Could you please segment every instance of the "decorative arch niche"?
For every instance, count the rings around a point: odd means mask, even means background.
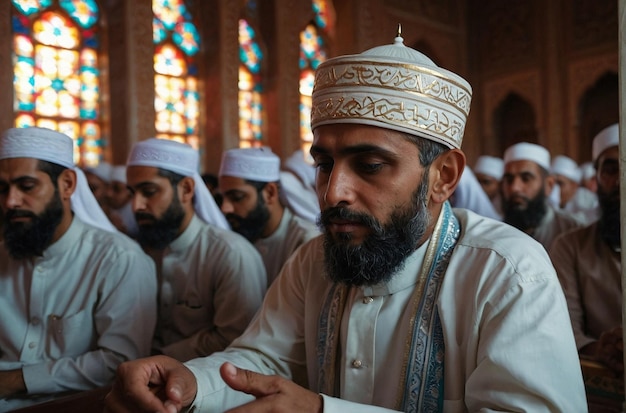
[[[535,112],[531,104],[518,94],[514,93],[509,93],[499,105],[495,108],[493,119],[493,130],[500,146],[498,151],[501,155],[506,148],[516,143],[523,142],[538,143],[538,130],[536,124],[536,119]]]

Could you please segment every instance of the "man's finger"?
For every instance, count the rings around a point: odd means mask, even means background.
[[[248,370],[237,368],[233,364],[226,362],[220,368],[221,375],[226,384],[235,390],[241,391],[256,397],[261,397],[276,393],[278,392],[278,387],[276,383],[277,378],[274,376],[269,376],[256,373]]]

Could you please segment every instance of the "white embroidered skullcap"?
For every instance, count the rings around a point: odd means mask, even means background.
[[[611,147],[619,145],[619,125],[617,123],[607,127],[601,131],[594,137],[592,147],[592,158],[594,162],[597,161],[598,157],[607,149]]]
[[[263,147],[261,148],[239,148],[227,150],[223,153],[219,172],[219,176],[230,176],[254,181],[265,182],[275,182],[280,180],[280,158],[272,152],[270,148]]]
[[[295,215],[310,222],[315,223],[320,213],[320,208],[317,195],[313,187],[304,184],[295,174],[290,171],[280,171],[280,181],[281,187],[280,196],[282,203],[292,210]]]
[[[490,156],[483,155],[479,157],[476,162],[474,168],[474,173],[478,173],[486,175],[494,178],[499,181],[501,180],[504,172],[504,162],[501,158]]]
[[[472,89],[468,82],[456,74],[439,67],[425,55],[403,44],[403,38],[398,35],[393,45],[375,47],[360,54],[336,57],[321,63],[316,70],[314,86],[312,94],[311,126],[313,130],[321,125],[343,123],[372,125],[415,135],[441,143],[451,148],[460,148],[470,107]]]
[[[194,209],[199,218],[211,225],[224,229],[230,229],[227,220],[215,202],[213,197],[204,183],[198,171],[199,161],[199,156],[197,151],[189,145],[165,139],[149,138],[134,145],[129,155],[127,166],[146,166],[164,169],[186,177],[192,177],[195,184],[195,198]]]
[[[316,168],[310,163],[308,163],[302,150],[297,150],[288,158],[287,158],[283,164],[283,168],[293,173],[302,181],[304,185],[315,188],[315,182]]]
[[[572,159],[566,156],[562,155],[558,155],[552,160],[551,171],[554,174],[561,175],[577,183],[580,183],[581,177],[582,175],[577,163]]]
[[[12,128],[4,132],[0,138],[0,159],[17,158],[32,158],[54,163],[75,171],[77,177],[76,188],[70,199],[72,210],[79,219],[88,224],[112,232],[118,232],[99,205],[88,185],[87,181],[81,169],[75,166],[73,162],[73,140],[67,135],[49,129],[32,127],[30,128]]]
[[[581,175],[581,179],[583,180],[587,180],[593,178],[596,174],[596,170],[592,162],[586,162],[581,165],[580,164]]]
[[[0,159],[15,158],[33,158],[54,163],[69,168],[74,168],[73,155],[73,140],[67,135],[49,129],[34,127],[29,128],[14,128],[6,130],[2,135],[0,143]]]
[[[524,142],[513,145],[506,150],[504,154],[504,163],[505,165],[512,161],[525,160],[534,162],[543,168],[547,171],[550,171],[550,155],[548,150],[540,145]]]
[[[111,182],[120,182],[126,184],[126,167],[127,166],[123,165],[112,166],[111,177]]]
[[[97,166],[93,167],[85,167],[85,172],[91,173],[107,183],[110,183],[111,181],[112,165],[105,161],[101,161]]]

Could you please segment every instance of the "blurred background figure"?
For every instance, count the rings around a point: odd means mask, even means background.
[[[283,163],[280,178],[282,188],[281,195],[282,202],[290,208],[297,216],[315,224],[320,212],[320,209],[315,187],[315,167],[305,159],[305,155],[302,150],[297,150],[287,159]]]
[[[218,177],[214,174],[209,173],[201,174],[201,178],[216,202],[217,205],[221,207],[223,200],[222,196],[219,192],[218,181]]]
[[[572,159],[563,155],[559,155],[552,160],[551,171],[555,178],[555,182],[559,186],[560,194],[560,202],[559,207],[563,210],[569,213],[577,219],[584,223],[589,223],[595,221],[598,215],[597,211],[598,205],[597,195],[586,188],[580,185],[582,173],[576,162]]]
[[[87,180],[89,186],[100,206],[108,216],[109,207],[107,200],[109,186],[111,181],[112,165],[103,160],[95,167],[87,167],[83,168],[84,174]]]
[[[112,167],[111,176],[111,181],[108,190],[107,202],[110,208],[109,213],[109,217],[111,221],[116,227],[120,231],[128,235],[133,238],[136,238],[138,230],[137,223],[133,213],[131,200],[132,195],[127,186],[126,179],[126,166],[121,165]]]
[[[594,163],[590,161],[591,162],[586,162],[580,165],[581,175],[581,186],[586,188],[595,193],[596,193],[597,189],[596,170]]]
[[[476,162],[473,171],[476,178],[491,201],[497,213],[502,216],[501,180],[504,172],[504,163],[502,159],[497,157],[483,155],[479,157]]]

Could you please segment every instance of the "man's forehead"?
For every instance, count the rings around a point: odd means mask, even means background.
[[[40,161],[34,158],[8,158],[0,160],[0,173],[5,174],[9,176],[26,175],[36,175],[37,172],[44,173],[40,171],[38,166]]]
[[[538,174],[541,169],[539,165],[535,162],[531,160],[517,160],[506,163],[505,168],[505,172],[506,174],[530,172],[531,173]]]

